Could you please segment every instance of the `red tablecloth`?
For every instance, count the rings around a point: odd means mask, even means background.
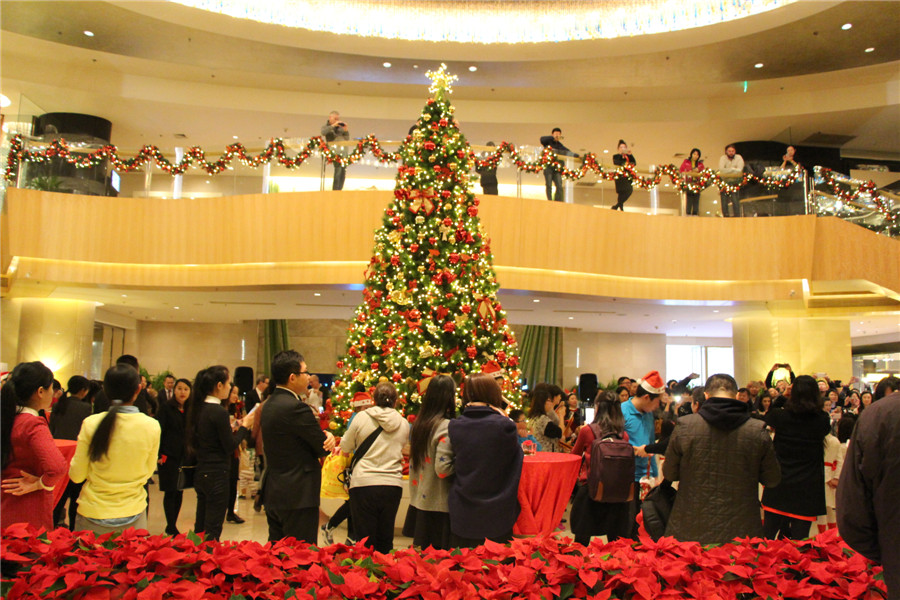
[[[540,452],[534,455],[525,457],[522,474],[518,490],[518,499],[521,510],[519,517],[513,528],[514,535],[550,535],[559,524],[577,479],[582,457],[562,453]]]
[[[67,463],[70,463],[74,455],[77,443],[76,441],[69,440],[55,439],[54,442],[65,458]],[[65,490],[69,480],[67,470],[65,474],[51,484],[54,485],[53,494],[53,506],[55,507],[61,498]]]

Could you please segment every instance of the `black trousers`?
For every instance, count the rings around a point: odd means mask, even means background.
[[[273,542],[289,537],[293,537],[299,541],[314,545],[318,544],[318,526],[319,506],[295,509],[282,509],[267,507],[266,512],[269,534],[268,541]]]
[[[630,502],[614,503],[606,503],[596,502],[590,499],[586,484],[579,483],[576,487],[576,491],[570,516],[571,524],[571,529],[575,536],[575,542],[584,545],[588,545],[592,536],[606,535],[609,542],[630,535],[631,523],[629,519],[629,513],[631,506]]]
[[[394,525],[402,494],[402,488],[398,486],[363,486],[349,489],[351,515],[353,522],[354,533],[358,540],[368,538],[365,545],[385,554],[393,549]]]
[[[195,476],[195,488],[197,495],[197,503],[195,523],[195,533],[205,533],[206,539],[218,540],[220,538],[226,514],[229,492],[229,470],[223,469],[219,470],[198,471]]]
[[[552,201],[563,202],[562,191],[562,174],[551,166],[542,170],[545,178],[546,192],[547,199]],[[555,184],[556,188],[555,195],[553,192],[553,186]]]
[[[627,187],[623,186],[617,186],[617,203],[611,208],[614,210],[619,210],[624,211],[624,203],[629,199],[633,192],[633,188],[629,183]]]
[[[346,168],[336,163],[333,163],[334,168],[333,187],[332,189],[335,191],[339,191],[343,189],[345,179],[346,175]]]
[[[353,536],[352,523],[352,518],[349,499],[343,503],[335,512],[329,520],[327,526],[332,529],[338,527],[346,518],[348,525],[348,536],[353,539],[358,539]]]
[[[498,195],[498,184],[494,183],[495,184],[482,184],[483,195]]]
[[[73,531],[76,516],[77,506],[77,501],[84,483],[75,483],[68,479],[65,491],[53,511],[53,521],[55,526],[65,526],[64,519],[67,513],[68,519],[68,528]],[[65,505],[67,501],[69,501],[68,512]]]
[[[700,194],[696,193],[686,192],[686,215],[699,215],[699,204]]]
[[[739,201],[739,192],[729,193],[723,193],[720,194],[720,199],[724,218],[725,217],[741,217]]]
[[[763,527],[764,533],[764,537],[768,539],[775,539],[779,537],[794,540],[802,540],[809,537],[810,529],[813,522],[775,513],[765,510]]]
[[[170,535],[178,535],[177,525],[177,521],[183,501],[183,491],[165,491],[163,497],[163,506],[166,522],[165,534]]]

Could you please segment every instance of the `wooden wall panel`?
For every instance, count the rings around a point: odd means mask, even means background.
[[[14,278],[81,284],[171,288],[248,287],[360,283],[373,247],[373,235],[392,196],[389,192],[328,192],[265,194],[191,200],[86,197],[10,188],[8,195],[8,256],[19,256],[19,268]],[[639,298],[761,300],[787,299],[804,278],[812,283],[846,281],[848,287],[867,286],[900,297],[900,243],[839,220],[809,216],[732,219],[650,216],[584,206],[505,197],[481,197],[480,215],[492,248],[501,286],[515,289]]]

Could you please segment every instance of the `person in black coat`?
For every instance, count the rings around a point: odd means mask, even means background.
[[[765,416],[766,425],[774,430],[774,446],[782,474],[781,483],[773,487],[765,487],[762,498],[762,504],[765,511],[764,524],[764,536],[773,539],[779,536],[791,539],[802,539],[808,537],[811,525],[819,514],[825,514],[824,439],[831,429],[829,416],[823,411],[823,403],[815,378],[802,374],[794,382],[791,393],[783,408],[772,408]]]
[[[308,386],[309,374],[303,357],[294,350],[281,351],[272,359],[270,388],[272,393],[258,411],[266,460],[266,469],[261,487],[265,505],[269,532],[269,542],[289,537],[311,544],[317,544],[321,474],[319,459],[327,455],[336,445],[331,432],[323,432],[311,408],[299,399],[299,394],[305,392]]]
[[[633,192],[633,187],[630,179],[626,176],[620,176],[615,181],[615,187],[617,195],[617,202],[611,209],[624,211],[624,203],[629,199]],[[617,153],[613,157],[613,163],[617,166],[624,166],[629,165],[633,167],[636,165],[636,160],[627,145],[625,141],[620,139],[618,143]]]
[[[543,171],[545,179],[547,199],[558,202],[563,202],[562,191],[562,175],[553,165],[547,165]],[[560,142],[561,134],[561,129],[557,127],[553,129],[550,136],[541,136],[540,141],[541,145],[552,149],[559,156],[571,156],[576,157],[580,156],[570,150]],[[554,194],[553,190],[553,185],[557,186]]]
[[[194,484],[197,495],[196,519],[194,531],[199,534],[204,532],[207,540],[219,540],[227,511],[229,476],[232,455],[242,441],[249,436],[249,430],[238,420],[232,429],[227,409],[220,403],[227,398],[231,388],[230,374],[226,366],[217,365],[200,371],[195,378],[193,392],[189,401],[186,430],[187,452],[196,456],[197,461]]]
[[[487,539],[504,544],[512,538],[513,527],[519,515],[518,488],[523,466],[523,451],[519,444],[516,424],[503,413],[501,407],[504,403],[499,385],[491,375],[478,373],[468,377],[463,388],[462,414],[449,423],[449,436],[438,442],[435,469],[440,477],[456,473],[448,497],[451,532],[451,545],[455,547],[474,547],[483,543]]]
[[[166,522],[165,534],[178,535],[177,520],[182,505],[183,493],[178,487],[179,468],[185,463],[185,429],[186,423],[185,408],[192,391],[191,383],[186,379],[178,379],[174,386],[172,399],[161,403],[157,415],[161,430],[161,435],[158,464],[159,486],[163,494],[163,505]]]
[[[52,409],[49,422],[50,431],[54,439],[77,440],[83,420],[92,414],[91,404],[85,401],[91,390],[91,382],[85,377],[76,375],[69,379],[66,391]],[[73,529],[76,516],[77,502],[83,483],[75,483],[67,479],[66,489],[53,512],[54,526],[66,526],[64,521],[66,502],[69,502],[68,510],[69,529]]]
[[[480,176],[480,183],[484,195],[498,195],[498,190],[497,167],[485,166],[476,169]],[[493,148],[495,145],[492,141],[488,141],[486,145]]]

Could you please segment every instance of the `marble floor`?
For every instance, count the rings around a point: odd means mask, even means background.
[[[242,524],[224,523],[221,539],[234,541],[253,540],[263,544],[267,541],[268,533],[265,511],[258,513],[253,510],[253,502],[251,498],[244,499],[238,498],[236,513],[246,521]],[[151,484],[150,489],[150,505],[148,527],[151,534],[163,534],[165,529],[165,520],[162,504],[163,495],[156,484]],[[196,505],[196,493],[192,490],[185,490],[183,503],[177,524],[179,531],[186,532],[193,528]],[[394,545],[395,549],[409,548],[412,544],[412,538],[402,536],[399,527],[395,531]],[[343,542],[347,536],[346,521],[334,533],[334,541]],[[340,503],[335,501],[323,502],[323,510],[329,516]],[[558,532],[560,535],[574,537],[568,528],[568,520],[563,525],[565,529]],[[403,514],[398,516],[398,522],[402,523],[406,508],[404,503],[400,510]],[[321,533],[319,543],[324,544]],[[564,517],[568,519],[568,508]]]

